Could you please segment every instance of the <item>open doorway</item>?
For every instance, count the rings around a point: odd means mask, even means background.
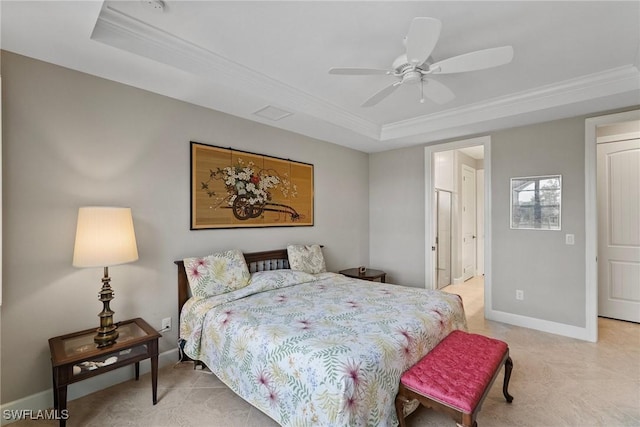
[[[598,228],[597,177],[597,152],[598,138],[604,137],[600,131],[607,127],[621,123],[640,120],[640,110],[631,111],[590,118],[585,121],[585,245],[586,271],[585,277],[586,299],[585,339],[596,342],[598,338],[599,289],[601,285],[598,280],[599,266]]]
[[[484,171],[484,145],[477,145],[459,149],[433,152],[433,189],[435,196],[434,204],[435,234],[435,274],[438,289],[448,285],[466,282],[479,274],[483,274],[484,252],[484,236],[479,234],[478,218],[483,218],[482,212],[477,212],[484,209],[482,197],[483,190],[478,197],[478,182],[484,183],[484,174],[478,173]]]
[[[487,211],[490,207],[490,139],[488,136],[425,147],[425,194],[426,214],[425,222],[427,253],[425,278],[427,288],[440,289],[448,285],[455,285],[463,283],[478,287],[485,295],[481,298],[483,311],[491,310],[490,267],[491,258],[490,249],[490,215]]]

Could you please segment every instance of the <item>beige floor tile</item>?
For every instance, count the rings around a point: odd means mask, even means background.
[[[445,290],[462,296],[467,316],[469,331],[503,339],[509,344],[514,366],[509,391],[514,397],[513,404],[507,404],[502,394],[502,372],[498,377],[484,403],[477,420],[480,427],[562,427],[567,426],[640,427],[640,325],[608,319],[599,319],[599,343],[592,343],[485,320],[483,314],[483,284],[481,276],[461,284],[449,286]],[[129,381],[70,402],[69,407],[71,417],[67,425],[71,427],[82,426],[108,427],[119,426],[156,427],[274,427],[278,424],[237,396],[208,371],[194,370],[190,362],[162,368],[159,373],[158,404],[152,406],[149,374],[141,376],[140,381]],[[406,419],[409,427],[456,426],[451,417],[421,407]],[[24,420],[14,423],[12,427],[57,426],[57,422]]]

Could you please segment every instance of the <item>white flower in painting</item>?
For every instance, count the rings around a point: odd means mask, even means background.
[[[277,177],[273,176],[264,176],[261,181],[260,184],[262,188],[272,188],[279,184],[279,180]]]
[[[266,169],[256,168],[254,162],[245,160],[238,158],[236,165],[218,169],[218,171],[212,174],[212,178],[221,180],[225,183],[228,195],[226,198],[219,198],[220,202],[225,201],[231,206],[240,197],[248,203],[252,205],[263,205],[271,199],[272,195],[271,191],[278,190],[287,198],[296,196],[292,189],[296,190],[295,186],[292,186],[288,173],[278,174],[278,172],[272,169]]]

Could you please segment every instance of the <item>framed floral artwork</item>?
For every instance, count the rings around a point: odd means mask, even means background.
[[[301,162],[199,143],[191,142],[191,230],[204,229],[285,226],[313,226],[314,217],[313,165]]]

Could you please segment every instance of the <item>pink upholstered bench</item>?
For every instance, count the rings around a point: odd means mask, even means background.
[[[477,427],[476,418],[482,404],[502,366],[505,365],[503,394],[509,404],[514,399],[508,392],[508,385],[513,365],[507,344],[499,340],[457,330],[452,332],[430,352],[402,375],[395,403],[400,427],[405,427],[404,412],[404,405],[415,398],[424,406],[449,413],[460,426]]]

